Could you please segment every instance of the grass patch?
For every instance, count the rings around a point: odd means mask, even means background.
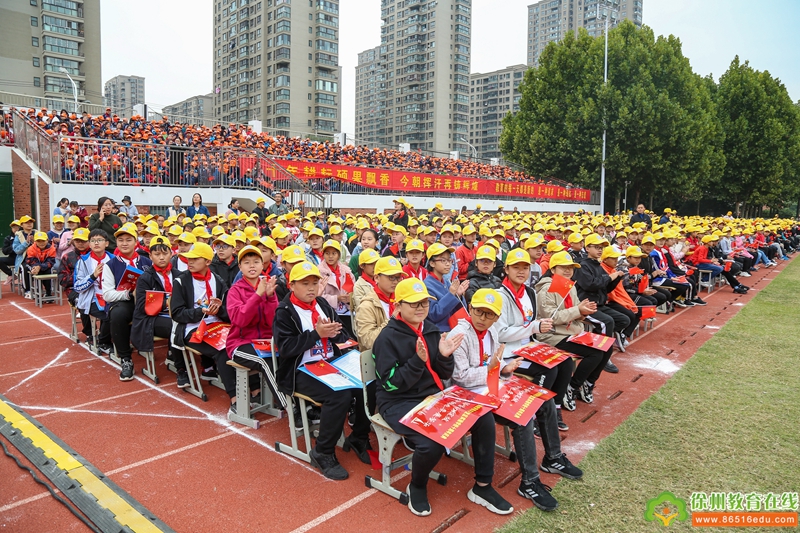
[[[560,481],[552,493],[559,502],[559,510],[546,514],[532,507],[501,528],[501,533],[569,532],[574,533],[672,531],[692,531],[691,520],[673,523],[666,529],[661,523],[644,521],[646,501],[667,490],[688,501],[692,492],[800,492],[800,397],[797,385],[800,380],[800,261],[795,260],[719,331],[654,395],[579,463],[586,475],[581,482]],[[726,528],[713,528],[719,531],[777,531],[773,528]],[[710,527],[694,531],[712,531]]]

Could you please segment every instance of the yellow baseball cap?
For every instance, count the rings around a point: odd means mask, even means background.
[[[272,238],[268,236],[264,236],[259,239],[258,243],[270,249],[273,253],[277,255],[278,251],[277,246],[275,242]]]
[[[202,243],[197,243],[193,245],[192,249],[187,252],[181,253],[180,255],[188,259],[195,258],[202,258],[210,261],[213,259],[214,255],[213,249],[208,244]]]
[[[394,257],[382,257],[375,263],[374,275],[376,276],[380,274],[390,276],[404,273],[402,268],[402,264]]]
[[[493,289],[487,288],[482,288],[475,292],[470,303],[473,308],[478,308],[487,309],[493,312],[497,315],[501,315],[502,303],[503,299],[499,292]]]
[[[266,199],[263,197],[258,197],[256,200],[256,204],[265,203],[266,203]]]
[[[649,243],[650,244],[655,244],[655,239],[653,235],[646,235],[641,239],[641,244]]]
[[[274,239],[279,239],[289,237],[291,232],[280,224],[276,224],[271,233],[271,237]]]
[[[58,223],[64,223],[65,221],[64,217],[61,215],[56,215],[52,217],[52,222],[53,224]]]
[[[44,232],[36,232],[34,235],[34,241],[48,241],[49,239],[46,233]]]
[[[324,235],[321,229],[320,229],[316,227],[309,231],[309,236],[308,234],[307,240],[314,236],[317,236],[324,239]]]
[[[398,283],[395,289],[395,302],[402,302],[414,303],[428,299],[436,299],[428,293],[427,288],[423,282],[415,278],[408,278]]]
[[[230,235],[237,241],[238,241],[242,242],[246,244],[248,240],[244,232],[242,231],[237,231],[239,230],[235,231]]]
[[[549,266],[551,269],[556,266],[572,266],[576,268],[581,268],[580,264],[574,262],[571,255],[566,251],[561,251],[553,254],[550,260]]]
[[[75,215],[71,215],[67,220],[67,222],[80,223],[80,219],[79,217]]]
[[[477,230],[474,225],[470,224],[467,225],[463,227],[462,234],[465,235],[469,235],[473,234],[477,232]]]
[[[421,240],[414,239],[407,243],[406,248],[406,253],[412,251],[416,251],[425,252],[424,244]]]
[[[332,248],[338,251],[341,256],[341,246],[339,242],[335,240],[331,239],[330,239],[326,241],[325,241],[322,248],[323,252],[326,248]]]
[[[560,240],[553,240],[549,241],[546,247],[546,253],[552,253],[562,251],[565,249]]]
[[[568,238],[568,242],[571,243],[575,243],[582,242],[584,239],[582,235],[578,232],[573,232],[575,233],[570,234]]]
[[[585,239],[585,245],[587,246],[592,245],[609,246],[610,243],[605,239],[599,235],[595,233],[590,233],[592,234],[587,235]]]
[[[191,233],[187,232],[184,232],[179,236],[177,240],[184,243],[195,244],[197,241],[196,237]]]
[[[314,276],[318,278],[322,277],[317,267],[313,264],[307,261],[304,261],[290,271],[290,283]]]
[[[20,225],[25,223],[34,221],[35,220],[31,217],[27,215],[23,215],[19,220]]]
[[[426,253],[428,260],[435,256],[446,253],[452,253],[455,249],[451,247],[447,247],[439,242],[433,244],[427,249]]]
[[[115,238],[116,237],[124,233],[128,234],[136,238],[138,237],[138,231],[134,223],[124,223],[114,234]]]
[[[236,246],[236,240],[231,235],[223,234],[216,238],[213,242],[214,246],[220,243],[230,246],[232,248]]]
[[[487,259],[492,261],[496,261],[497,255],[497,251],[492,247],[487,245],[483,245],[485,246],[480,247],[477,252],[475,258],[476,260]]]
[[[149,249],[157,245],[164,245],[171,249],[171,244],[167,238],[159,235],[152,238],[149,243]],[[73,241],[75,237],[73,234]],[[76,230],[76,232],[80,230]]]
[[[72,240],[77,240],[88,241],[90,233],[87,228],[78,228],[73,231]]]
[[[263,258],[260,250],[254,246],[250,245],[246,245],[240,250],[237,255],[237,260],[240,262],[245,255],[250,254],[256,254],[259,258]]]
[[[197,226],[192,230],[192,234],[197,238],[202,238],[209,239],[211,238],[211,234],[209,234],[205,226]]]
[[[408,232],[406,228],[401,225],[397,224],[396,224],[391,227],[391,232],[399,232],[403,234],[403,235],[407,237],[408,236]]]
[[[259,237],[259,233],[258,228],[250,226],[249,226],[244,229],[243,233],[244,233],[248,240],[251,240]]]
[[[524,243],[523,247],[527,250],[528,249],[535,248],[541,246],[545,243],[543,236],[539,233],[535,233],[529,237]]]
[[[643,253],[640,247],[636,246],[631,246],[626,249],[625,254],[626,257],[643,257],[648,254]]]
[[[212,230],[212,236],[216,237],[222,235],[226,235],[225,231],[223,227],[218,225],[219,226],[215,226]]]
[[[702,243],[706,244],[706,243],[718,241],[719,239],[717,236],[713,235],[706,235],[701,239]]]
[[[147,223],[143,231],[152,235],[156,236],[160,236],[161,232],[156,222],[152,220],[152,222]]]
[[[291,264],[298,263],[306,260],[306,256],[305,253],[301,247],[297,245],[287,246],[282,252],[281,255],[281,260]]]
[[[609,246],[604,248],[601,257],[601,261],[606,259],[609,258],[618,258],[621,256],[620,252],[616,251],[613,247]]]
[[[526,251],[521,249],[514,249],[506,255],[505,266],[510,266],[515,264],[522,263],[531,264],[530,254]]]
[[[360,252],[359,257],[359,265],[372,264],[377,262],[380,258],[379,254],[375,250],[371,249],[367,249]]]
[[[9,225],[10,226],[20,226],[21,224],[19,220],[18,219],[14,219]]]
[[[338,225],[333,225],[329,227],[329,234],[332,235],[337,235],[342,233],[343,229]]]
[[[179,236],[183,233],[182,228],[176,225],[172,225],[168,231],[168,234],[171,235],[175,236]]]

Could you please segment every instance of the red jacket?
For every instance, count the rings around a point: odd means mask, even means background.
[[[462,281],[466,280],[469,265],[475,258],[477,247],[474,243],[472,249],[469,249],[466,245],[462,245],[457,248],[455,252],[458,268],[458,279]]]
[[[713,262],[708,257],[708,249],[705,245],[701,243],[694,248],[693,254],[687,257],[687,261],[695,265],[708,264]]]
[[[246,279],[242,278],[234,284],[229,290],[226,297],[226,307],[231,324],[231,328],[226,343],[226,348],[229,358],[233,357],[234,351],[240,346],[251,343],[257,339],[270,339],[272,335],[272,328],[278,303],[277,297],[274,293],[270,296],[258,296],[254,288]]]

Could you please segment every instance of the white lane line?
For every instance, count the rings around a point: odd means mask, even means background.
[[[375,489],[368,489],[347,501],[290,532],[291,533],[304,533],[318,526],[342,513],[344,511],[366,499],[374,494],[379,492]],[[391,480],[393,484],[398,480],[411,474],[409,470],[404,471],[392,477]]]
[[[168,457],[190,450],[211,442],[213,442],[235,434],[229,431],[201,441],[154,456],[104,473],[107,475],[113,475],[122,472]]]
[[[70,413],[81,413],[98,414],[115,415],[138,416],[146,417],[167,418],[195,420],[206,420],[206,417],[194,416],[177,415],[162,413],[151,413],[129,412],[78,409],[46,406],[18,406],[22,409],[29,410],[45,410],[53,412]]]
[[[245,431],[233,425],[224,417],[211,414],[188,402],[158,387],[148,379],[136,376],[135,380],[147,387],[160,393],[189,408],[205,416],[210,421],[230,431],[232,431],[284,459],[292,462],[318,475],[322,479],[327,479],[316,469],[305,462],[288,455],[275,450],[273,446],[259,439]],[[69,334],[59,328],[40,319],[35,315],[22,307],[15,302],[11,302],[11,305],[23,312],[35,318],[53,330],[59,333],[64,337],[69,338]],[[99,360],[115,369],[119,368],[109,359],[97,356]],[[87,346],[82,344],[77,345],[90,353],[92,353]]]
[[[46,497],[50,496],[50,492],[44,492],[34,496],[23,499],[0,507],[0,513],[8,511],[20,506],[37,501]],[[61,492],[57,488],[53,487],[56,494],[58,494]]]
[[[75,361],[72,361],[61,363],[51,365],[51,368],[59,367],[64,366],[68,366],[74,364],[93,361],[97,358],[93,357],[91,358],[83,359]],[[0,378],[2,378],[25,373],[34,372],[38,369],[31,369],[21,370],[4,374],[0,374]]]
[[[69,407],[72,409],[76,409],[85,407],[99,403],[104,403],[108,401],[139,394],[151,391],[148,389],[141,389],[117,395],[103,398],[91,401]],[[37,419],[56,413],[58,411],[51,411],[53,412],[48,412],[37,415]],[[91,359],[96,360],[96,356]],[[174,384],[174,382],[170,384]]]
[[[0,346],[12,345],[27,342],[34,342],[43,340],[54,339],[60,337],[57,335],[51,335],[53,336],[39,337],[32,338],[34,337],[20,339],[8,342],[0,343]]]
[[[24,318],[8,320],[4,320],[3,323],[5,324],[23,321],[33,320],[33,318],[27,317],[29,318]],[[40,317],[45,319],[57,317],[64,317],[63,313],[59,313],[59,314],[48,315]]]
[[[19,387],[28,381],[32,379],[48,368],[54,364],[64,355],[69,351],[69,348],[63,350],[53,359],[45,365],[35,372],[20,382],[16,385],[6,390],[7,393]]]

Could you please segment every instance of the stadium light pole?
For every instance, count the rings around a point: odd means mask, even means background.
[[[471,148],[472,152],[473,159],[477,159],[477,151],[475,147],[467,141],[467,140],[465,136],[461,135],[460,140],[465,144]]]
[[[74,81],[69,74],[68,70],[63,67],[59,67],[59,71],[67,76],[71,83],[73,88],[73,92],[75,109],[75,114],[79,113],[78,101],[77,94],[77,87]]]
[[[605,13],[602,13],[600,3],[598,3],[597,12],[597,19],[601,18],[601,13],[605,20],[604,41],[604,88],[608,82],[608,38],[609,20],[614,11],[605,5]],[[602,217],[605,213],[605,171],[606,147],[607,141],[606,118],[604,115],[603,145],[602,146],[601,173],[600,200],[600,214]]]

